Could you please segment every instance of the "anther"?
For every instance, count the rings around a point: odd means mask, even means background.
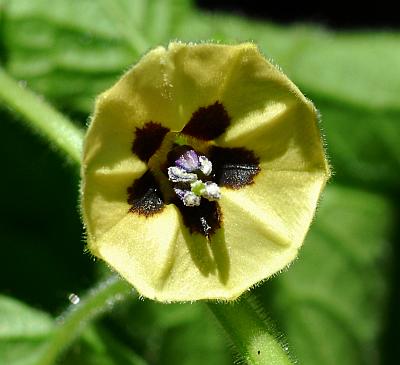
[[[192,172],[198,169],[199,167],[199,158],[198,156],[194,150],[188,150],[177,160],[175,161],[175,165],[183,169],[187,172]]]
[[[199,206],[201,202],[201,197],[196,195],[192,191],[177,189],[176,187],[174,190],[175,192],[182,201],[184,205],[190,207],[195,206]]]
[[[208,181],[204,183],[204,188],[201,193],[201,196],[205,198],[210,201],[215,201],[220,199],[221,198],[221,194],[219,186],[217,184],[213,182]]]
[[[200,171],[202,171],[204,175],[210,175],[212,171],[212,163],[204,156],[200,156],[199,159],[200,166],[199,167]]]
[[[193,173],[189,173],[185,171],[185,170],[181,168],[176,166],[173,166],[168,168],[168,175],[169,179],[173,182],[177,182],[188,183],[193,182],[197,180],[197,175]]]

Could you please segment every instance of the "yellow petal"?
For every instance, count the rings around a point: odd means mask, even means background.
[[[98,255],[103,258],[137,288],[142,295],[160,301],[187,301],[205,299],[234,299],[249,288],[287,266],[296,256],[313,215],[322,184],[326,181],[322,173],[280,172],[272,171],[260,173],[255,184],[240,190],[223,190],[223,196],[220,202],[223,213],[223,228],[208,242],[206,238],[199,235],[191,235],[183,225],[176,206],[169,205],[161,214],[146,218],[130,214],[126,216],[104,235],[99,240]],[[130,230],[134,230],[134,234],[127,234]]]
[[[168,48],[171,61],[174,65],[174,89],[176,89],[176,100],[183,123],[180,130],[195,111],[201,107],[205,107],[210,105],[221,99],[226,84],[231,76],[230,70],[234,67],[244,49],[255,47],[251,43],[233,46],[214,44],[195,44],[171,43]]]
[[[237,190],[222,189],[224,196],[236,207],[235,211],[249,216],[249,220],[260,226],[269,234],[272,241],[283,246],[300,247],[313,216],[321,190],[326,182],[326,175],[320,171],[305,172],[295,171],[280,171],[263,169],[261,164],[262,171],[254,178],[254,183]]]
[[[226,133],[217,140],[218,145],[224,147],[249,147],[261,161],[266,170],[289,171],[304,171],[319,170],[328,174],[328,169],[318,126],[317,114],[313,106],[308,102],[292,102],[288,104],[277,104],[269,106],[261,115],[247,116],[242,120],[228,129]]]
[[[131,207],[127,201],[128,196],[127,189],[134,181],[144,173],[145,168],[124,172],[117,172],[113,170],[99,170],[95,172],[88,173],[82,186],[83,198],[82,196],[83,214],[88,238],[91,248],[95,247],[99,238],[125,216],[127,215]]]
[[[261,117],[262,113],[266,112],[265,122],[271,117],[270,109],[276,107],[283,106],[298,102],[304,102],[305,99],[295,86],[287,77],[263,57],[256,46],[250,44],[242,48],[237,60],[229,70],[229,76],[222,90],[221,100],[233,120],[231,125],[239,124],[240,126],[246,117]]]
[[[96,255],[102,258],[117,270],[121,275],[134,284],[141,294],[153,298],[163,285],[164,280],[163,277],[168,274],[170,267],[176,259],[176,238],[179,231],[179,220],[178,213],[175,207],[171,205],[165,207],[161,213],[148,217],[141,216],[131,213],[127,214],[115,225],[108,231],[98,239],[95,252]]]
[[[279,170],[297,170],[301,171],[317,168],[327,170],[325,158],[319,130],[317,113],[313,105],[305,98],[294,84],[282,73],[266,60],[255,47],[248,47],[241,53],[242,59],[234,67],[226,84],[221,100],[231,118],[231,124],[225,133],[217,140],[217,144],[223,147],[251,146],[252,151],[263,161],[269,161],[268,168]]]
[[[133,67],[110,89],[100,96],[97,106],[97,108],[105,107],[110,104],[112,110],[124,115],[125,123],[131,127],[140,127],[144,124],[150,121],[159,122],[168,127],[174,129],[176,125],[180,125],[181,121],[177,120],[177,108],[174,85],[174,65],[171,61],[169,52],[163,47],[158,47],[147,54]],[[115,106],[121,110],[117,111]]]

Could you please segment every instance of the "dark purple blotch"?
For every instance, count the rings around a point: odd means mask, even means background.
[[[228,187],[234,189],[238,189],[246,185],[252,184],[254,181],[254,177],[260,172],[259,159],[252,151],[242,147],[232,148],[214,147],[211,148],[210,154],[210,158],[213,164],[214,181],[220,186]]]
[[[208,237],[216,232],[221,227],[222,223],[222,215],[221,210],[219,204],[215,201],[209,201],[205,199],[202,199],[200,205],[195,207],[190,207],[186,206],[179,200],[174,201],[174,203],[178,208],[183,218],[183,222],[192,234],[197,233],[202,235]]]
[[[164,201],[158,184],[152,173],[148,170],[143,176],[135,180],[131,186],[127,188],[128,196],[128,203],[131,205],[130,212],[146,216],[150,216],[162,211],[164,207]]]
[[[148,122],[141,128],[136,128],[135,133],[135,138],[132,147],[132,152],[138,156],[142,161],[147,162],[151,157],[160,147],[165,136],[170,130],[159,123],[152,122]]]
[[[198,139],[208,141],[216,138],[223,134],[230,124],[230,117],[222,104],[218,101],[211,105],[206,107],[201,107],[193,113],[192,117],[183,129],[182,133],[189,135]]]

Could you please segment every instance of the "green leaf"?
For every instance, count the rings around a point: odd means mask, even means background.
[[[364,108],[354,107],[344,103],[335,102],[327,98],[322,98],[316,95],[313,99],[321,113],[323,132],[325,136],[328,150],[335,175],[335,179],[343,183],[375,189],[383,192],[389,190],[393,192],[397,190],[400,180],[400,145],[397,140],[400,133],[400,113],[392,111],[366,110]]]
[[[388,201],[379,195],[337,186],[330,186],[326,192],[316,219],[298,259],[287,272],[283,273],[272,282],[273,293],[268,290],[270,286],[260,287],[260,293],[267,300],[273,300],[273,309],[279,323],[300,363],[309,365],[352,364],[379,364],[379,340],[385,319],[383,314],[388,298],[389,240],[393,229],[391,216],[392,210]]]
[[[33,339],[43,338],[49,335],[52,331],[54,323],[51,317],[45,313],[30,307],[12,298],[0,294],[0,341],[8,340],[29,339],[35,338]]]
[[[162,304],[146,300],[147,301],[138,301],[131,305],[121,306],[111,314],[119,334],[127,336],[135,347],[141,349],[142,353],[147,354],[146,358],[150,364],[203,364],[205,355],[209,364],[227,365],[233,363],[220,329],[211,314],[206,309],[203,303],[183,304]]]
[[[39,0],[34,2],[27,0],[15,0],[7,2],[5,28],[5,42],[8,60],[8,70],[19,79],[26,80],[29,86],[47,97],[60,106],[89,113],[92,109],[94,97],[114,83],[118,76],[129,66],[138,59],[139,55],[155,45],[168,40],[169,36],[187,10],[189,2],[184,0],[155,1],[125,0],[102,0],[98,1],[84,0],[61,1]]]
[[[146,362],[138,356],[127,346],[117,341],[115,337],[99,326],[91,326],[86,329],[79,341],[73,345],[66,355],[59,360],[59,365],[142,365],[146,365]]]
[[[0,364],[15,365],[29,365],[34,363],[39,353],[44,342],[52,333],[54,326],[52,318],[45,313],[24,304],[15,299],[0,294]]]
[[[194,309],[192,305],[186,308],[186,313],[195,312],[192,321],[179,325],[171,326],[164,332],[164,337],[160,351],[160,364],[202,365],[206,356],[208,365],[217,365],[230,364],[232,360],[229,353],[225,342],[212,317],[205,310],[204,305],[198,304]]]

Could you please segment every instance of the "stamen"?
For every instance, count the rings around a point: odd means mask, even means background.
[[[178,197],[182,200],[183,200],[184,196],[186,191],[178,188],[174,188],[174,191]]]
[[[201,193],[201,196],[205,198],[210,201],[215,201],[220,199],[221,198],[221,194],[219,186],[215,183],[210,181],[208,181],[204,184],[204,188]]]
[[[179,182],[186,183],[195,182],[197,179],[197,175],[193,173],[189,173],[180,167],[172,166],[173,167],[168,167],[168,175],[169,179],[173,182]]]
[[[198,156],[194,150],[188,150],[177,160],[175,161],[175,165],[183,169],[187,172],[192,172],[198,169],[199,167],[199,158]]]
[[[174,190],[175,192],[182,201],[184,205],[190,207],[195,206],[199,206],[201,202],[201,197],[196,195],[191,191],[179,189],[175,188]]]
[[[204,156],[199,156],[199,161],[200,165],[199,169],[203,172],[203,174],[207,176],[211,174],[212,170],[212,163]]]
[[[201,198],[204,198],[210,201],[215,201],[221,198],[221,193],[218,185],[211,181],[204,182],[198,177],[198,173],[208,176],[212,173],[212,163],[204,156],[198,156],[196,152],[190,149],[184,152],[175,162],[175,166],[168,167],[168,176],[170,181],[177,184],[173,189],[175,193],[183,203],[187,207],[199,206],[201,202]]]

